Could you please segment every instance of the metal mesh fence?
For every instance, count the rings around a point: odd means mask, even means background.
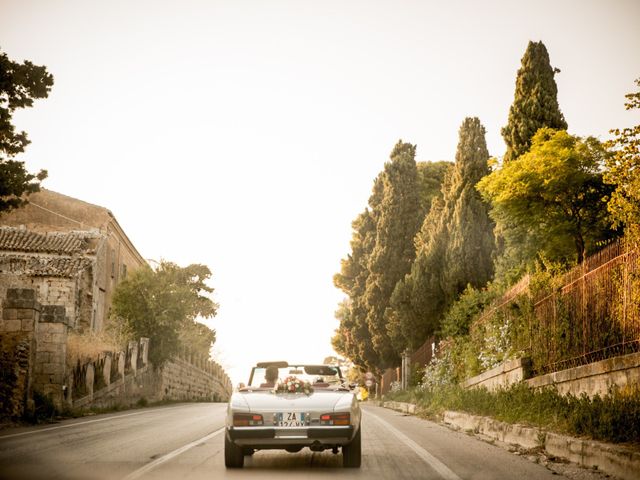
[[[638,250],[626,251],[622,242],[618,241],[588,259],[581,265],[564,275],[561,288],[535,299],[530,327],[530,350],[535,372],[542,373],[580,365],[622,354],[640,351],[640,264]]]

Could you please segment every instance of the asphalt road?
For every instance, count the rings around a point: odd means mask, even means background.
[[[238,479],[314,478],[411,479],[492,479],[555,479],[560,478],[544,467],[465,434],[452,431],[435,423],[365,404],[362,426],[363,458],[361,469],[342,469],[341,454],[311,452],[307,449],[295,454],[279,451],[260,451],[245,459],[245,469],[228,471],[224,466],[223,427],[226,405],[199,403],[150,408],[70,420],[51,425],[0,431],[0,479],[109,479]]]

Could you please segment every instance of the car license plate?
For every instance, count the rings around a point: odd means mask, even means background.
[[[277,426],[284,427],[296,427],[305,426],[306,417],[304,412],[283,412],[277,414],[276,419]]]

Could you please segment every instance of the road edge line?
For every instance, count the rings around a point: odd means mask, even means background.
[[[460,477],[442,462],[414,441],[377,415],[363,410],[366,416],[371,416],[394,434],[399,439],[415,452],[418,456],[430,466],[446,480],[461,480]]]
[[[101,418],[78,422],[70,424],[31,430],[29,431],[12,434],[0,435],[0,441],[7,438],[11,438],[50,431],[95,423],[115,419],[138,415],[151,412],[154,410],[145,410],[121,415],[105,417]],[[164,411],[181,407],[179,405],[174,407],[168,407],[163,409]]]
[[[224,431],[226,427],[221,427],[221,428],[205,436],[164,455],[147,464],[124,477],[123,480],[135,480],[164,463],[176,457],[197,445],[218,435]]]

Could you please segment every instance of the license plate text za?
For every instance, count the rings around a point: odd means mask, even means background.
[[[277,425],[284,427],[292,427],[305,426],[306,422],[305,413],[299,412],[283,412],[277,414]]]

